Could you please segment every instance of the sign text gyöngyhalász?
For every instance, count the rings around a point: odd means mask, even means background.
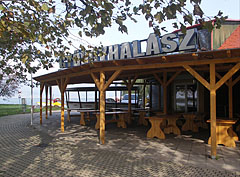
[[[89,62],[90,60],[94,62],[97,61],[104,61],[135,58],[146,56],[155,55],[163,53],[168,53],[180,51],[194,50],[197,49],[197,28],[187,30],[185,36],[182,32],[166,34],[161,37],[159,37],[154,34],[153,33],[149,35],[148,39],[140,41],[136,40],[132,42],[125,42],[125,43],[108,46],[103,47],[103,51],[106,55],[97,57],[93,60],[91,59],[88,61],[72,60],[77,57],[77,58],[81,59],[82,55],[80,50],[76,50],[73,55],[68,56],[64,59],[60,61],[60,68],[66,68],[76,66]],[[146,48],[146,52],[142,52],[141,45],[145,41]]]

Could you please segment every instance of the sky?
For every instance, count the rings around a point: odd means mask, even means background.
[[[138,23],[131,22],[127,22],[128,34],[123,34],[117,30],[117,26],[112,26],[111,28],[107,28],[104,35],[97,38],[87,39],[87,41],[94,45],[99,45],[101,41],[101,43],[105,46],[117,44],[120,44],[124,42],[130,42],[134,40],[140,40],[148,38],[149,34],[153,32],[149,27],[143,16],[139,16],[137,19]],[[213,16],[217,14],[220,9],[225,17],[226,14],[230,19],[240,19],[240,0],[202,0],[201,7],[207,16]],[[23,98],[30,98],[30,87],[26,86],[21,86],[20,90],[22,91],[20,96]],[[56,62],[53,69],[47,70],[39,70],[33,77],[52,72],[59,70],[59,66]],[[172,27],[171,22],[165,22],[160,25],[162,26],[166,26],[169,33],[174,30]],[[57,87],[53,87],[54,98],[60,97],[59,91]],[[39,88],[34,88],[34,98],[39,98]],[[78,40],[74,41],[74,46],[79,46],[79,41]],[[192,7],[188,6],[186,7],[191,10]],[[77,31],[73,29],[73,33],[77,33]],[[17,94],[13,97],[17,97],[20,95]],[[135,0],[135,2],[139,2],[139,0]]]

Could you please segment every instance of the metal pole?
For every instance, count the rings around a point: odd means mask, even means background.
[[[31,125],[33,125],[33,86],[32,73],[31,74]]]

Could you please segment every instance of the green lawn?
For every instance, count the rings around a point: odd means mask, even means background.
[[[20,105],[18,104],[0,104],[0,117],[3,116],[18,114],[22,114],[24,113],[23,110],[21,103]],[[27,104],[25,113],[30,113],[31,111],[31,107],[32,106],[28,105]],[[34,112],[40,112],[40,110],[41,109],[38,108],[34,109]],[[52,111],[53,110],[60,110],[60,108],[58,107],[53,107]],[[45,111],[45,108],[43,108],[43,111]]]

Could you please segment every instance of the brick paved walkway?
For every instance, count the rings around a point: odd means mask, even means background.
[[[4,117],[0,117],[0,176],[85,176],[148,176],[235,176],[240,175],[240,150],[239,145],[235,148],[227,148],[223,146],[218,147],[219,160],[213,160],[207,157],[211,148],[201,138],[197,139],[189,134],[179,136],[167,135],[165,140],[151,139],[146,138],[147,127],[131,127],[126,129],[116,128],[115,124],[107,125],[106,130],[106,145],[98,145],[98,134],[94,127],[94,123],[87,126],[79,126],[79,118],[73,118],[71,123],[66,123],[65,132],[61,134],[60,130],[59,113],[56,113],[47,120],[44,119],[42,127],[39,124],[39,114],[34,114],[34,126],[30,126],[30,115],[19,115]]]

